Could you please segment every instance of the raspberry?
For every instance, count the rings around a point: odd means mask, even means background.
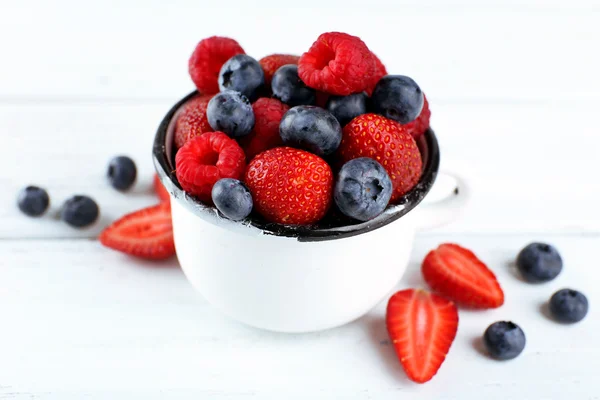
[[[235,40],[225,37],[213,36],[200,41],[194,51],[189,60],[189,72],[192,80],[201,94],[213,94],[219,92],[218,79],[219,73],[222,66],[225,62],[235,55],[240,54],[245,54],[243,49]]]
[[[417,118],[407,124],[403,125],[406,130],[416,139],[422,135],[430,126],[430,121],[431,111],[430,111],[427,99],[424,94],[424,103],[421,112]]]
[[[338,32],[322,33],[306,54],[302,55],[298,63],[300,77],[307,86],[335,95],[345,95],[363,91],[369,87],[373,79],[374,63],[372,54],[365,44],[357,37]]]
[[[273,54],[264,57],[258,61],[262,67],[264,72],[265,78],[265,84],[270,85],[273,75],[282,65],[292,64],[296,65],[300,57],[299,56],[284,54]]]
[[[333,177],[331,169],[325,161],[317,156],[302,150],[285,147],[280,147],[265,151],[254,158],[248,166],[245,177],[245,181],[253,196],[254,208],[268,221],[285,224],[304,225],[315,223],[325,216],[332,202]]]
[[[252,106],[255,118],[255,124],[252,132],[248,135],[240,139],[240,144],[244,150],[248,160],[252,160],[256,155],[266,150],[283,145],[279,132],[279,124],[284,114],[289,110],[288,106],[275,99],[265,98],[259,98]]]
[[[366,90],[367,93],[370,97],[379,80],[384,76],[388,74],[386,68],[380,60],[376,55],[372,53],[372,55],[374,62],[374,71],[373,75],[372,80],[369,86]]]
[[[191,138],[213,130],[208,122],[206,112],[208,103],[212,97],[212,95],[201,95],[194,98],[185,104],[177,119],[175,127],[175,134],[174,141],[176,148],[180,148]]]
[[[214,184],[221,178],[231,178],[238,179],[243,175],[245,167],[245,156],[243,151],[236,141],[230,138],[222,132],[209,132],[193,138],[180,148],[176,155],[176,176],[182,188],[188,193],[197,197],[205,203],[211,203],[211,191]]]
[[[388,173],[392,181],[393,191],[390,203],[394,203],[417,184],[421,174],[422,166],[422,161],[420,153],[415,141],[402,125],[397,122],[375,114],[365,114],[357,117],[347,124],[343,130],[343,136],[341,144],[338,150],[338,155],[343,163],[359,157],[370,157],[381,163]]]

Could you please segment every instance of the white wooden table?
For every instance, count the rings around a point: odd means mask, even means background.
[[[322,4],[315,0],[290,5],[266,0],[261,6],[240,0],[217,4],[200,1],[161,2],[107,1],[92,6],[71,0],[2,2],[0,13],[0,138],[0,399],[370,399],[600,399],[599,283],[600,224],[597,111],[600,105],[600,56],[600,5],[595,1],[492,1],[372,1],[368,9],[358,0]],[[102,248],[94,238],[103,227],[122,214],[152,204],[150,148],[155,128],[171,104],[192,89],[186,70],[187,58],[197,40],[215,33],[237,37],[249,53],[258,57],[276,51],[302,52],[320,32],[335,29],[360,35],[393,71],[413,76],[428,93],[446,166],[457,165],[467,171],[473,187],[473,200],[460,221],[417,238],[411,265],[398,288],[423,286],[418,265],[428,250],[442,242],[455,241],[473,249],[494,269],[508,297],[505,305],[496,311],[461,311],[458,335],[439,374],[427,385],[412,384],[405,377],[389,343],[383,321],[385,302],[353,324],[317,334],[285,335],[253,330],[223,317],[194,292],[174,260],[158,263],[134,260]],[[521,281],[510,266],[519,249],[532,240],[548,241],[558,247],[566,260],[564,272],[553,282],[533,287]],[[490,322],[507,318],[522,325],[528,340],[524,353],[512,362],[493,362],[482,354],[479,338]],[[555,290],[567,286],[582,290],[592,304],[587,319],[576,326],[558,325],[547,318],[541,306]],[[90,194],[100,203],[102,218],[91,230],[74,231],[54,219],[61,202],[74,193]],[[122,195],[110,189],[103,177],[110,156],[125,153],[137,161],[141,177],[132,193]],[[20,215],[15,205],[16,192],[30,182],[48,188],[53,204],[49,215],[36,221]]]

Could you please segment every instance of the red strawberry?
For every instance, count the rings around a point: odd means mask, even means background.
[[[124,253],[139,257],[153,259],[163,259],[171,256],[175,254],[175,249],[172,226],[170,208],[169,204],[165,203],[147,208],[126,215],[112,224],[102,232],[99,238],[100,242],[105,246]]]
[[[176,148],[180,148],[191,138],[213,130],[208,122],[206,112],[208,103],[213,96],[211,95],[203,95],[195,97],[184,105],[181,112],[178,116],[175,126],[175,132],[174,141]]]
[[[273,54],[264,57],[258,61],[262,67],[264,72],[266,85],[267,84],[269,87],[274,73],[283,65],[292,64],[296,65],[300,57],[298,56],[286,54]]]
[[[386,68],[380,60],[376,55],[372,53],[372,55],[374,62],[374,71],[371,83],[370,84],[366,91],[370,97],[376,85],[383,76],[387,75],[387,71]]]
[[[430,119],[431,113],[428,102],[426,97],[424,95],[424,103],[421,112],[417,118],[407,124],[403,125],[408,132],[416,139],[422,135],[430,126]]]
[[[264,98],[259,98],[252,106],[255,118],[255,126],[250,134],[239,139],[239,141],[246,154],[247,159],[250,160],[260,153],[266,150],[284,145],[279,133],[279,124],[284,114],[289,110],[289,106],[285,105],[276,99]]]
[[[243,49],[235,40],[224,37],[213,36],[200,41],[194,51],[189,60],[189,72],[192,80],[201,94],[214,94],[219,92],[218,77],[221,68],[223,64],[235,55],[245,53]]]
[[[153,180],[153,184],[154,190],[159,199],[161,203],[170,203],[170,196],[168,192],[160,180],[159,176],[155,173]]]
[[[180,148],[176,155],[176,176],[182,188],[188,193],[197,197],[205,203],[211,203],[211,191],[214,184],[221,178],[229,178],[240,179],[245,169],[245,154],[237,142],[222,132],[209,132],[193,138]]]
[[[245,182],[252,194],[255,208],[267,221],[285,224],[304,225],[315,223],[321,219],[327,213],[332,201],[333,178],[331,168],[324,160],[313,154],[305,151],[286,147],[279,147],[264,152],[256,156],[248,166],[245,177]]]
[[[436,249],[429,252],[422,264],[422,272],[425,280],[433,290],[459,303],[475,308],[498,308],[504,303],[504,294],[493,272],[469,250],[455,244],[442,244]]]
[[[458,324],[458,312],[456,307],[451,301],[423,290],[407,289],[396,293],[390,299],[387,306],[386,324],[389,335],[393,343],[397,355],[409,379],[419,383],[426,383],[437,373],[447,354],[456,335]]]
[[[393,203],[410,190],[418,183],[422,169],[422,161],[420,153],[415,141],[399,123],[375,114],[364,114],[354,119],[344,127],[342,141],[338,150],[338,156],[343,163],[359,157],[370,157],[382,164],[390,176],[393,186],[393,192],[390,202]]]

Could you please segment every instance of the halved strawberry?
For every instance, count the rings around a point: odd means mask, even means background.
[[[387,308],[386,322],[388,331],[398,357],[409,379],[419,383],[424,383],[430,380],[436,374],[444,360],[456,335],[458,324],[458,311],[453,302],[424,290],[407,289],[396,293],[390,298]]]
[[[99,238],[100,242],[105,246],[124,253],[139,257],[153,259],[163,259],[171,256],[175,254],[175,249],[171,219],[170,206],[167,202],[158,205],[146,208],[126,215],[112,224],[102,232]]]
[[[159,199],[161,203],[170,203],[170,196],[168,192],[160,180],[159,176],[155,173],[153,180],[153,184],[154,190]]]
[[[504,303],[504,294],[493,272],[471,251],[455,244],[442,244],[436,249],[429,252],[422,264],[422,273],[425,280],[433,290],[459,303],[475,308],[498,308]]]

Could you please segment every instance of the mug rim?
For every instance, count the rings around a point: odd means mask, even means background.
[[[435,133],[429,128],[418,140],[419,148],[424,159],[423,169],[419,182],[394,205],[388,206],[384,212],[372,220],[343,226],[309,226],[287,225],[267,222],[251,217],[234,224],[256,230],[265,235],[293,238],[303,242],[325,241],[346,238],[366,233],[378,229],[398,220],[416,207],[426,196],[435,182],[439,170],[440,158],[440,149]],[[181,187],[176,177],[174,165],[174,156],[172,143],[167,143],[167,139],[172,139],[170,132],[173,128],[174,117],[184,104],[197,95],[199,91],[193,91],[175,104],[167,113],[162,120],[155,135],[153,146],[153,159],[158,176],[164,186],[171,195],[171,201],[176,201],[194,214],[213,224],[226,219],[220,216],[216,208],[203,204],[196,198],[186,193]]]

